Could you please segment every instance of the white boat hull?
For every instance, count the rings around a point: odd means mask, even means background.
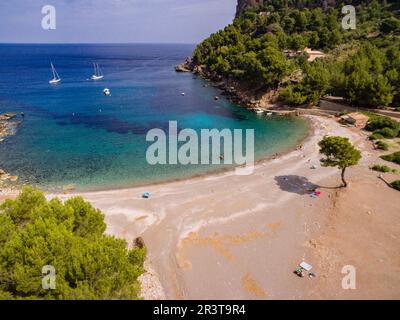
[[[103,79],[105,77],[103,76],[92,76],[91,79],[92,80],[96,81],[99,80]]]
[[[57,84],[61,82],[61,79],[52,79],[54,80],[50,80],[49,83],[50,84]]]

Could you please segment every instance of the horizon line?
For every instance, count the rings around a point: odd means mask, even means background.
[[[0,45],[16,44],[27,45],[31,45],[35,44],[40,45],[117,45],[138,44],[179,44],[194,45],[199,44],[196,42],[0,42]]]

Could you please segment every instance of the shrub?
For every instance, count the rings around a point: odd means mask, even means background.
[[[390,17],[383,20],[380,26],[380,31],[384,33],[388,33],[393,32],[400,30],[400,20],[395,17]]]
[[[382,159],[388,161],[393,162],[399,164],[400,164],[400,151],[394,153],[393,154],[381,156]]]
[[[372,140],[377,140],[384,139],[385,137],[378,133],[372,133],[374,134],[370,135],[369,139]]]
[[[398,122],[390,118],[383,116],[372,116],[369,121],[365,129],[369,131],[371,131],[376,132],[374,131],[381,129],[388,128],[399,131],[400,126]]]
[[[384,165],[373,165],[375,166],[371,167],[372,170],[385,173],[388,173],[393,171],[394,170],[389,167]]]
[[[392,181],[391,185],[393,188],[399,191],[400,191],[400,180],[397,180],[393,182]]]
[[[387,151],[389,149],[389,145],[386,143],[382,141],[377,141],[376,144],[377,149],[383,150]]]
[[[292,106],[297,106],[305,104],[307,101],[307,96],[300,90],[295,86],[289,86],[283,90],[280,94],[279,99]]]
[[[398,133],[398,130],[389,128],[390,127],[384,127],[386,128],[376,130],[375,129],[374,134],[377,134],[389,139],[397,137]]]

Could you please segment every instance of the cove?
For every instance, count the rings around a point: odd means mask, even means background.
[[[235,165],[183,165],[179,163],[168,165],[150,165],[146,159],[146,151],[152,143],[145,140],[148,131],[157,128],[168,131],[170,121],[177,121],[179,131],[183,128],[191,128],[200,136],[202,129],[254,130],[255,161],[294,148],[306,135],[308,130],[307,122],[299,118],[266,117],[255,114],[222,98],[215,102],[214,97],[221,94],[217,89],[205,85],[204,81],[190,74],[177,74],[173,67],[192,53],[193,45],[144,44],[127,45],[0,45],[0,73],[5,76],[0,77],[0,112],[24,112],[25,116],[15,135],[0,143],[0,167],[11,174],[18,176],[21,183],[29,183],[47,190],[62,191],[63,186],[73,184],[79,191],[121,188],[187,178],[229,168]],[[53,61],[63,81],[59,86],[48,86],[49,72],[49,61]],[[101,65],[105,78],[97,82],[86,80],[93,72],[93,60]],[[113,93],[111,97],[105,97],[103,91],[107,86]]]

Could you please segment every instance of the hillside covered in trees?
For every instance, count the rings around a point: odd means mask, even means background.
[[[238,9],[242,10],[232,24],[203,41],[195,50],[191,68],[196,72],[202,73],[210,78],[238,83],[254,93],[274,92],[280,101],[290,105],[317,104],[320,98],[327,94],[344,97],[350,104],[368,107],[400,107],[400,5],[399,1],[358,0],[354,1],[316,0],[269,0],[261,1],[239,1]],[[342,20],[347,15],[342,13],[343,5],[354,4],[356,11],[356,29],[343,29]],[[304,50],[306,47],[322,51],[326,54],[324,58],[311,61]]]

